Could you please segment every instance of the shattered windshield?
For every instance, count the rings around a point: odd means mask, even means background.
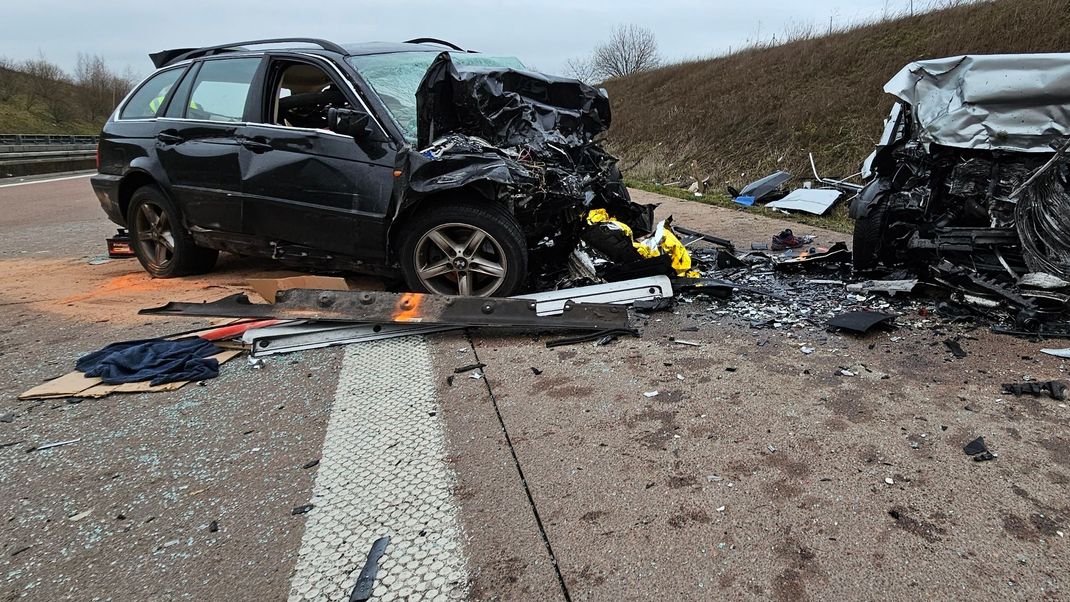
[[[416,142],[417,131],[416,92],[427,70],[440,52],[429,51],[425,52],[405,52],[347,57],[349,61],[380,97],[408,140]],[[498,67],[525,69],[524,65],[516,58],[470,53],[451,53],[452,61],[459,66]]]

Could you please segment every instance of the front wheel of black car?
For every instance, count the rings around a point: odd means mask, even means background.
[[[488,203],[453,203],[420,211],[403,229],[400,258],[407,285],[412,291],[459,296],[505,297],[514,294],[523,282],[527,271],[527,251],[525,238],[515,218],[503,207]]]
[[[127,218],[127,224],[136,256],[146,271],[152,276],[158,278],[167,278],[208,272],[215,266],[219,251],[198,247],[184,227],[177,210],[169,199],[155,187],[144,186],[133,193]]]

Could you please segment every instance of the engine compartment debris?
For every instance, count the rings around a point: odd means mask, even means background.
[[[1067,330],[1067,280],[1070,276],[1070,245],[1066,217],[1070,208],[1070,174],[1065,153],[1070,146],[1068,127],[1048,118],[1057,98],[1065,98],[1065,84],[1050,75],[1070,69],[1066,55],[968,55],[911,63],[884,86],[897,100],[885,123],[884,135],[863,169],[866,185],[850,205],[850,216],[855,220],[854,263],[857,272],[878,274],[903,271],[942,288],[958,302],[1012,314],[1016,333]],[[1006,77],[1023,83],[1010,91],[998,83]]]

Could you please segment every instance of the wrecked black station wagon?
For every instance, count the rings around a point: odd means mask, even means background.
[[[651,230],[652,209],[631,203],[613,158],[595,140],[611,123],[610,105],[605,93],[578,81],[529,71],[516,59],[470,52],[438,40],[341,45],[318,39],[295,38],[252,41],[195,49],[178,49],[151,54],[157,69],[122,102],[102,130],[93,187],[109,219],[128,229],[139,261],[152,276],[168,277],[209,271],[220,251],[271,257],[291,263],[328,269],[403,275],[410,290],[454,295],[503,296],[519,291],[537,271],[563,265],[578,242],[586,214],[602,208],[641,234]]]

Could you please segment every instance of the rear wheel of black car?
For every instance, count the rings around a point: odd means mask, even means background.
[[[453,203],[431,208],[417,214],[405,227],[402,234],[401,263],[408,287],[413,291],[458,296],[509,296],[516,292],[524,280],[527,270],[527,251],[525,238],[515,218],[503,207],[488,203]]]
[[[208,272],[215,266],[219,251],[198,247],[184,227],[178,212],[170,200],[154,186],[144,186],[133,193],[127,218],[127,223],[134,251],[145,270],[154,277],[167,278]]]

